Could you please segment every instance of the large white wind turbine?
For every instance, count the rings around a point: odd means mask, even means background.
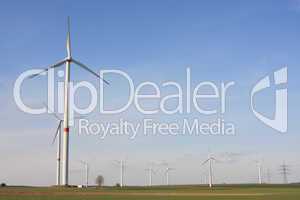
[[[213,165],[212,167],[213,161],[216,161],[216,159],[210,155],[209,155],[208,159],[201,164],[201,166],[206,165],[204,164],[209,163],[209,187],[212,188],[213,184]]]
[[[67,57],[61,61],[58,62],[52,65],[38,73],[31,76],[30,78],[36,77],[37,76],[52,69],[59,67],[65,64],[65,74],[64,95],[64,114],[63,125],[64,129],[63,140],[63,163],[62,161],[63,167],[63,171],[62,169],[63,175],[62,184],[66,186],[69,184],[69,91],[70,77],[71,63],[73,63],[82,68],[86,70],[97,77],[103,81],[107,84],[109,84],[107,81],[100,77],[100,75],[99,75],[84,64],[74,59],[71,54],[71,48],[70,27],[70,18],[68,18],[68,24],[67,43],[66,47],[67,51]]]

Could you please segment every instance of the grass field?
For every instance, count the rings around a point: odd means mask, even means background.
[[[112,187],[80,189],[78,188],[66,188],[44,187],[6,187],[0,188],[0,200],[46,200],[50,199],[59,200],[125,200],[160,200],[164,199],[171,200],[194,200],[198,199],[205,200],[300,200],[300,185],[265,185],[261,186],[249,185],[236,185],[234,186],[217,186],[212,190],[209,189],[203,186],[181,186],[159,187],[134,187],[116,188]]]

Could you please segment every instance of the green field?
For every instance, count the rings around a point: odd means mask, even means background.
[[[261,186],[249,185],[235,185],[233,186],[217,186],[211,190],[203,186],[181,186],[159,187],[132,187],[118,188],[112,187],[80,189],[76,188],[66,188],[44,187],[6,187],[0,188],[0,200],[40,200],[42,199],[73,200],[128,200],[126,199],[135,200],[158,200],[162,199],[173,200],[194,200],[198,199],[205,200],[278,200],[300,200],[300,185],[265,185]]]

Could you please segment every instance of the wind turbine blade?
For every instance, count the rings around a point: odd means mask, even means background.
[[[58,135],[61,128],[62,120],[60,120],[59,124],[56,131],[55,135],[52,142],[52,146],[54,144]]]
[[[67,39],[67,45],[66,43],[67,50],[67,54],[68,58],[71,58],[71,45],[70,30],[70,17],[68,17],[68,21],[67,24],[68,28]]]
[[[80,62],[73,59],[72,60],[73,62],[84,69],[91,73],[100,79],[107,84],[110,85],[110,83],[101,77],[100,76],[100,75],[95,72],[85,65],[81,63]]]
[[[210,159],[208,159],[202,163],[201,166],[207,163]]]
[[[59,67],[65,63],[66,61],[67,60],[62,60],[64,61],[61,61],[55,64],[51,65],[48,67],[44,69],[40,72],[36,74],[34,74],[28,77],[31,79],[35,77],[40,75],[41,74],[45,72],[47,72],[51,69],[58,67]]]

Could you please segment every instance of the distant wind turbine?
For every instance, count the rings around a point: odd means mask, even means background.
[[[121,160],[117,161],[118,160],[114,161],[120,166],[120,187],[123,187],[124,185],[124,174],[125,170],[126,162],[125,160]]]
[[[57,186],[61,185],[61,127],[63,120],[58,117],[52,110],[50,110],[46,104],[43,104],[47,107],[48,111],[50,111],[55,118],[59,122],[53,139],[52,144],[52,146],[55,142],[57,137],[57,149],[56,166],[56,184]]]
[[[149,184],[147,185],[152,186],[152,175],[156,173],[153,169],[153,164],[150,164],[149,168],[148,168],[144,170],[148,171],[149,180]]]
[[[95,76],[103,81],[104,83],[108,84],[110,83],[105,80],[98,74],[92,70],[84,64],[74,59],[71,55],[71,48],[70,27],[70,19],[68,16],[68,25],[67,42],[66,46],[67,52],[67,57],[60,61],[52,65],[51,65],[40,72],[36,74],[34,74],[29,78],[33,78],[42,74],[45,72],[47,72],[51,69],[53,69],[61,66],[65,64],[65,69],[64,102],[64,114],[63,125],[64,129],[63,140],[63,171],[62,169],[63,175],[62,184],[66,186],[70,185],[69,184],[69,91],[70,77],[71,63],[73,63],[86,70]]]
[[[80,161],[80,163],[84,165],[85,169],[85,174],[86,178],[85,176],[86,180],[85,182],[86,188],[88,188],[89,182],[89,164],[85,161]]]
[[[261,184],[263,183],[262,178],[262,162],[260,161],[255,161],[256,163],[258,175],[258,183]]]
[[[174,168],[167,167],[165,171],[166,179],[166,184],[169,185],[169,173],[170,171],[174,171],[176,169]]]
[[[206,184],[207,182],[207,174],[208,173],[204,172],[200,174],[200,180],[201,184]]]
[[[213,165],[212,167],[213,161],[216,161],[216,159],[210,155],[209,155],[208,159],[201,164],[201,166],[206,165],[204,164],[209,163],[209,187],[212,188],[213,184]]]

